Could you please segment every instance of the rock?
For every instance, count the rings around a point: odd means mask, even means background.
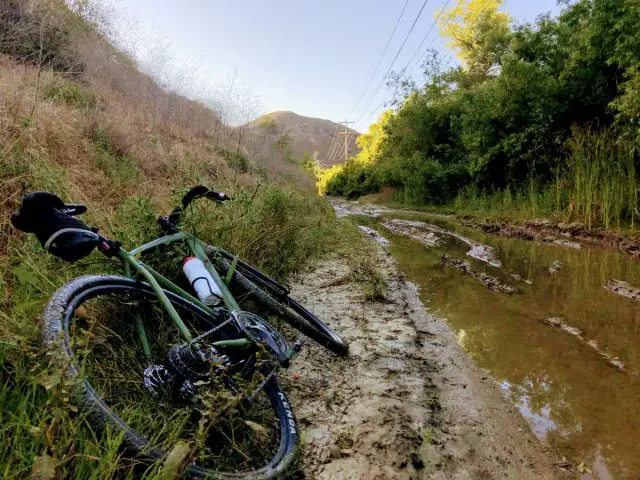
[[[564,319],[560,317],[551,317],[544,320],[544,323],[558,328],[562,326],[564,323]]]
[[[518,289],[503,282],[499,279],[490,275],[481,272],[477,272],[470,263],[458,259],[444,253],[441,257],[441,261],[454,267],[463,273],[474,278],[492,290],[498,292],[512,294],[519,293]]]
[[[563,239],[554,239],[551,243],[568,248],[579,249],[583,248],[582,247],[580,243]]]
[[[611,280],[603,284],[603,288],[613,293],[617,294],[635,301],[640,303],[640,289],[636,288],[632,286],[626,282],[618,280]]]
[[[370,238],[379,243],[384,249],[390,244],[389,240],[383,237],[375,230],[369,227],[360,225],[357,228]]]
[[[342,455],[342,450],[336,445],[330,445],[329,450],[330,458],[337,459],[341,457]]]
[[[419,470],[424,469],[425,465],[423,460],[419,457],[419,455],[414,452],[413,454],[412,452],[410,459],[413,466],[416,470]]]
[[[560,261],[556,260],[555,260],[549,268],[550,269],[548,269],[551,274],[553,274],[562,269],[563,265]]]

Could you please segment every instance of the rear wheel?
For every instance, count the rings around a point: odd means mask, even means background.
[[[173,397],[154,398],[145,387],[145,371],[150,364],[166,365],[169,351],[174,347],[183,343],[175,326],[148,285],[118,276],[87,276],[74,279],[56,292],[45,312],[43,324],[43,339],[52,362],[64,369],[67,379],[76,383],[79,403],[93,427],[122,433],[124,446],[130,451],[158,461],[158,469],[168,453],[180,442],[189,446],[182,469],[188,478],[271,478],[281,475],[294,458],[298,437],[295,423],[289,403],[272,376],[265,380],[268,357],[259,352],[235,354],[230,351],[227,364],[234,375],[210,373],[204,381],[194,383],[195,395],[179,402]],[[221,324],[221,320],[213,318],[199,307],[169,292],[165,292],[187,326],[195,335],[210,331]],[[240,337],[235,323],[229,322],[202,340],[210,342]],[[151,349],[151,359],[143,355],[136,326],[136,315],[142,318]],[[248,362],[257,364],[249,369]]]
[[[234,256],[224,250],[211,248],[212,259],[218,268],[226,275],[232,268],[234,272],[231,285],[235,292],[242,294],[248,294],[270,312],[280,318],[299,331],[335,353],[344,356],[348,354],[348,345],[337,333],[297,302],[289,296],[289,288],[266,276],[250,265],[240,260],[235,260]]]

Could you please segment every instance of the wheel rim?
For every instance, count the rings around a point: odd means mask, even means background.
[[[133,312],[143,313],[154,362],[160,362],[170,347],[177,343],[177,330],[154,302],[152,292],[120,285],[91,287],[76,295],[66,308],[64,321],[65,347],[67,354],[73,357],[76,373],[83,375],[90,386],[108,407],[110,414],[147,439],[146,453],[168,452],[179,441],[186,442],[189,447],[188,459],[194,459],[198,467],[208,471],[222,471],[234,474],[272,470],[290,450],[290,441],[283,432],[287,420],[278,402],[276,385],[267,385],[257,396],[250,410],[240,409],[240,396],[223,387],[214,377],[207,386],[199,386],[202,396],[196,407],[171,405],[153,400],[143,389],[142,372],[148,363],[137,346]],[[172,302],[193,331],[203,331],[211,326],[205,313],[194,305],[173,296]],[[219,331],[219,340],[233,336],[233,326]],[[255,375],[249,380],[243,380],[248,387],[258,382]],[[149,318],[154,319],[150,328]]]

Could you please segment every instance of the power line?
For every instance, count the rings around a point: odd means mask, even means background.
[[[412,72],[428,54],[431,47],[435,41],[435,37],[426,49],[425,53],[418,58],[416,62],[412,65],[408,71]],[[452,58],[450,54],[448,52],[445,57],[442,58],[443,61],[445,61]]]
[[[339,135],[344,136],[344,161],[346,162],[348,158],[348,154],[349,142],[350,138],[355,135],[349,129],[347,125],[355,123],[352,121],[348,121],[345,118],[345,122],[338,122],[344,125],[344,131],[339,133]]]
[[[336,124],[336,126],[331,143],[329,149],[327,153],[327,163],[330,163],[330,159],[332,155],[332,152],[337,144],[338,135],[337,137],[337,135],[340,124]]]
[[[365,122],[362,123],[365,124],[366,124],[368,120],[370,120],[374,117],[376,113],[380,108],[385,106],[386,101],[383,101],[369,113],[369,115],[365,117]]]
[[[334,136],[334,141],[335,143],[334,148],[330,155],[328,163],[331,164],[336,160],[338,155],[339,149],[339,138],[345,129],[345,128],[342,124],[342,122],[338,122],[337,126],[336,127],[336,132]],[[342,131],[338,132],[339,127],[343,126]]]
[[[422,46],[425,42],[437,24],[438,21],[449,4],[451,0],[447,0],[445,4],[440,11],[434,21],[430,28],[407,63],[407,66],[412,63],[413,60],[420,50]],[[435,37],[427,48],[427,51],[435,41]]]
[[[392,32],[380,57],[361,95],[358,99],[348,116],[351,116],[353,114],[360,102],[364,97],[383,59],[394,36],[398,26],[405,11],[408,4],[409,0],[405,0],[405,2],[401,12],[398,17]]]
[[[336,139],[333,151],[331,153],[328,160],[328,165],[331,165],[335,159],[338,151],[338,143],[339,143],[337,139],[339,138],[337,134],[336,133],[335,139]]]
[[[409,60],[401,71],[413,71],[419,62],[427,55],[429,50],[435,41],[436,37],[433,38],[426,49],[425,53],[418,58],[418,61],[409,68],[409,66],[420,50],[422,46],[428,38],[431,33],[434,29],[442,15],[448,6],[451,0],[447,0],[439,12],[431,26]],[[370,114],[364,119],[370,120],[375,114],[386,102],[383,102],[370,112]],[[477,15],[472,24],[473,26],[478,17]]]
[[[415,68],[420,61],[425,58],[428,53],[428,51],[431,46],[435,41],[435,37],[427,48],[425,52],[412,67],[411,70],[415,69]],[[471,28],[475,25],[479,18],[484,12],[480,11],[479,11],[474,18],[469,27],[470,28]],[[452,57],[450,53],[447,53],[446,59],[451,59]],[[443,13],[444,9],[445,8],[443,8],[438,17]],[[448,23],[449,25],[453,22],[449,21]],[[449,1],[447,1],[448,5]]]
[[[405,37],[401,45],[388,68],[382,79],[378,85],[373,95],[367,103],[362,112],[356,121],[356,124],[361,119],[364,113],[369,107],[371,103],[372,103],[383,84],[404,47],[408,39],[416,25],[429,1],[430,0],[425,0],[422,5],[420,10],[414,20],[409,31]]]

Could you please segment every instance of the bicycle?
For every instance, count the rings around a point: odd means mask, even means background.
[[[43,314],[42,339],[52,366],[62,368],[65,381],[76,393],[76,398],[91,427],[122,436],[123,446],[137,457],[163,462],[171,448],[181,441],[190,446],[183,473],[190,478],[271,478],[282,475],[294,460],[299,438],[296,422],[289,401],[276,382],[277,370],[287,367],[304,345],[299,339],[289,345],[280,331],[255,313],[243,310],[239,303],[249,298],[267,311],[340,356],[348,353],[348,345],[332,330],[290,296],[290,289],[220,248],[208,245],[180,227],[184,211],[195,199],[206,198],[221,203],[231,199],[227,195],[197,185],[183,197],[181,206],[158,220],[163,236],[127,252],[118,241],[110,241],[75,217],[88,209],[82,204],[66,204],[52,193],[36,192],[24,197],[19,211],[10,219],[16,228],[36,235],[45,250],[71,263],[85,257],[97,248],[104,256],[121,261],[125,276],[107,275],[82,276],[69,281],[54,294]],[[219,304],[188,292],[143,261],[143,256],[161,253],[158,248],[178,244],[202,263],[216,286]]]

